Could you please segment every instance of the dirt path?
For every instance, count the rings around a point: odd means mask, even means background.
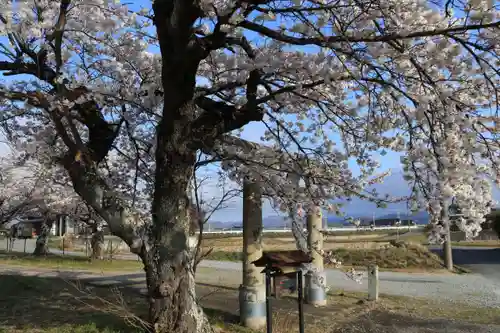
[[[70,271],[60,271],[52,269],[19,267],[0,265],[0,275],[13,275],[30,276],[42,278],[60,278],[67,281],[76,281],[97,287],[127,287],[132,289],[140,295],[145,295],[146,291],[143,273],[103,272],[102,274],[76,270]],[[238,321],[239,315],[238,288],[234,285],[223,285],[217,284],[215,280],[200,282],[198,277],[197,288],[197,295],[202,305],[207,308],[225,314],[226,319]],[[313,317],[318,319],[330,316],[334,312],[342,311],[342,306],[334,304],[321,308],[317,308],[304,304],[304,312],[307,317]],[[298,306],[295,297],[285,297],[278,299],[272,299],[272,305],[274,310],[288,313],[296,311]],[[206,271],[202,275],[210,275],[210,272]]]
[[[307,333],[360,333],[466,333],[472,332],[491,333],[500,333],[500,319],[486,322],[493,322],[497,325],[474,324],[448,319],[434,319],[434,315],[425,319],[416,316],[410,311],[395,311],[386,307],[385,302],[371,303],[360,301],[360,297],[332,297],[327,307],[317,308],[308,305],[304,305]],[[98,287],[109,287],[113,286],[130,288],[140,294],[144,294],[145,289],[143,273],[106,272],[101,274],[84,271],[61,271],[50,269],[19,267],[0,265],[0,275],[11,275],[34,276],[42,278],[59,278],[71,281],[77,281]],[[201,269],[197,277],[197,294],[202,305],[209,312],[216,313],[227,322],[237,322],[239,317],[238,291],[236,285],[230,283],[222,287],[215,279],[211,280],[207,277],[214,276],[214,269]],[[276,322],[276,333],[291,332],[297,330],[297,306],[296,299],[290,296],[277,300],[272,300],[274,313],[280,313],[281,322]]]

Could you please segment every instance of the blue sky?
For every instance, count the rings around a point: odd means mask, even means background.
[[[396,196],[408,195],[408,187],[406,183],[402,178],[401,171],[400,158],[401,154],[389,151],[384,157],[380,156],[381,170],[391,169],[394,175],[389,177],[386,184],[376,186],[382,194],[388,194]],[[355,200],[346,207],[346,212],[350,214],[363,214],[370,215],[373,210],[377,216],[389,212],[405,211],[404,204],[390,206],[387,210],[375,209],[375,206],[367,202],[362,202],[359,200]],[[237,221],[241,220],[242,212],[242,205],[241,198],[237,198],[227,203],[228,208],[215,212],[211,219],[217,221]],[[245,139],[252,141],[258,141],[263,134],[265,128],[263,124],[254,122],[245,126],[242,136]],[[216,196],[220,195],[220,189],[214,180],[203,189],[207,197]],[[151,8],[151,1],[141,0],[133,3],[130,7],[137,10],[141,7]],[[271,207],[269,203],[265,201],[263,215],[268,216],[278,214]],[[353,173],[357,174],[359,169],[354,161],[350,161],[349,165]],[[0,154],[3,155],[7,151],[5,146],[0,144]],[[257,35],[253,34],[248,36],[253,40]],[[331,136],[336,136],[333,132]]]
[[[222,221],[229,221],[240,220],[242,213],[242,205],[241,198],[237,198],[227,203],[227,208],[214,213],[213,220]],[[242,134],[242,138],[252,141],[258,142],[263,134],[265,129],[264,124],[254,122],[245,126]],[[391,169],[400,170],[400,154],[392,152],[388,152],[380,161],[382,165],[382,170]],[[207,197],[218,196],[220,192],[220,189],[214,180],[211,183],[206,185],[203,191]],[[139,10],[142,7],[151,8],[151,1],[139,0],[128,6],[135,10]],[[268,202],[265,202],[263,216],[277,215]],[[350,161],[349,165],[354,174],[358,174],[358,167],[354,161]],[[4,144],[0,144],[0,155],[4,155],[8,152],[8,148]],[[259,37],[253,33],[246,36],[253,41]],[[205,171],[210,173],[216,169],[213,167]],[[20,75],[15,77],[15,79],[21,79]],[[1,37],[0,42],[3,42],[5,39]],[[1,80],[7,78],[0,76]],[[336,136],[333,132],[331,136]],[[150,28],[154,31],[154,27]]]

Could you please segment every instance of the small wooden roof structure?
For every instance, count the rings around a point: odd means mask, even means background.
[[[262,257],[252,263],[256,266],[261,267],[282,269],[285,268],[297,268],[304,264],[312,262],[312,257],[308,254],[300,250],[294,250],[290,251],[264,251]]]

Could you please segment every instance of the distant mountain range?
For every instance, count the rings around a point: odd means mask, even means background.
[[[265,229],[278,229],[290,227],[290,223],[284,216],[270,216],[263,218],[263,224]],[[205,229],[206,230],[211,229],[215,230],[216,229],[241,228],[243,222],[239,221],[230,221],[226,222],[216,221],[209,221]],[[400,214],[399,217],[402,220],[411,220],[420,225],[428,223],[429,217],[428,212],[420,212],[413,215],[404,214]],[[341,217],[335,216],[327,216],[327,224],[332,227],[337,226],[349,226],[351,224]],[[362,224],[369,225],[374,218],[370,216],[350,216],[350,217],[361,220]],[[375,216],[376,221],[383,219],[398,219],[398,213],[392,213],[378,216]]]
[[[408,211],[406,202],[388,204],[385,209],[377,208],[375,204],[366,200],[355,197],[350,200],[340,200],[335,202],[342,204],[342,210],[349,217],[361,219],[365,224],[369,224],[372,220],[374,215],[376,219],[394,219],[398,217],[398,212],[400,220],[406,220],[411,219],[417,224],[428,224],[429,216],[427,212],[420,212],[413,215],[407,213]],[[386,193],[392,197],[404,197],[410,195],[410,190],[404,179],[401,171],[394,169],[392,174],[386,177],[383,183],[374,185],[367,190],[376,189],[382,198]],[[264,214],[268,216],[263,219],[264,228],[285,228],[290,224],[283,216],[273,215],[274,211],[264,202]],[[215,220],[209,222],[211,228],[217,229],[222,228],[231,228],[233,225],[241,227],[242,224],[241,219],[237,220],[224,222]],[[329,226],[339,226],[349,224],[345,219],[337,216],[327,216],[327,222]],[[493,185],[493,199],[500,202],[500,190],[498,186]],[[242,207],[236,204],[230,216],[234,216],[233,214],[240,216]]]

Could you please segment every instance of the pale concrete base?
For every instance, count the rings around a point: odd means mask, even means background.
[[[266,317],[253,317],[251,318],[246,318],[241,320],[241,325],[250,329],[255,330],[260,330],[266,327]]]
[[[305,299],[306,303],[315,306],[325,306],[327,303],[326,291],[324,287],[318,283],[318,282],[314,275],[309,273],[305,275]],[[319,275],[326,284],[326,277],[324,273],[319,273]]]
[[[306,303],[315,306],[325,306],[327,305],[326,294],[324,290],[322,289],[310,289],[306,291]]]
[[[240,318],[241,324],[246,327],[256,330],[263,329],[266,325],[266,314],[265,291],[265,285],[249,286],[245,286],[241,285],[239,289]]]

